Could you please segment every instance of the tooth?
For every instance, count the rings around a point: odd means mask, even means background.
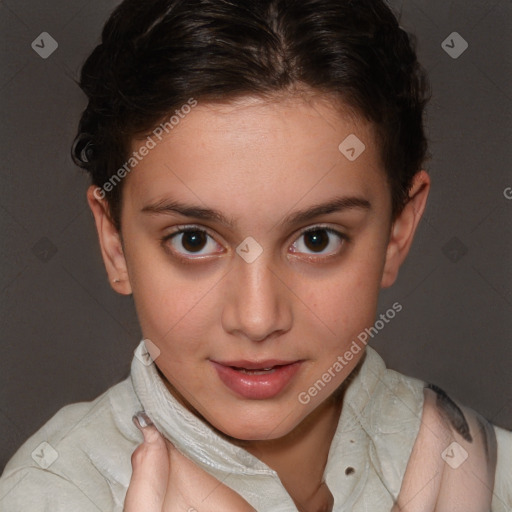
[[[272,368],[256,369],[251,369],[239,368],[238,371],[239,371],[246,374],[255,375],[266,373],[274,371],[274,367],[270,367]]]

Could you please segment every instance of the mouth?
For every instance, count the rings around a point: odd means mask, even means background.
[[[273,367],[258,369],[248,369],[240,367],[230,366],[231,368],[245,374],[250,375],[263,375],[271,373],[276,371],[277,366]]]
[[[281,393],[293,379],[299,370],[303,361],[292,361],[270,360],[255,362],[257,361],[235,361],[219,362],[210,360],[223,384],[238,396],[250,399],[266,399],[274,397]]]
[[[269,370],[279,366],[285,366],[297,362],[297,360],[285,360],[271,359],[256,361],[244,360],[240,360],[224,361],[218,361],[212,360],[212,361],[227,367],[231,367],[236,369],[255,370]]]

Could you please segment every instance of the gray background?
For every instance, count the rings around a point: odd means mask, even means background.
[[[2,137],[0,222],[2,237],[0,285],[2,336],[0,347],[0,468],[24,441],[65,404],[92,399],[128,375],[130,359],[141,337],[131,299],[114,294],[107,281],[84,193],[89,179],[70,162],[69,149],[85,99],[72,79],[77,78],[80,66],[99,40],[100,30],[117,1],[53,0],[49,2],[10,0],[0,2],[2,74],[0,78]],[[404,310],[371,341],[392,368],[442,386],[449,394],[501,426],[512,428],[511,315],[512,298],[510,253],[512,237],[512,200],[505,199],[504,190],[512,185],[511,162],[511,37],[512,3],[508,0],[478,1],[408,0],[391,2],[404,28],[417,34],[420,59],[430,73],[434,95],[427,114],[432,157],[427,167],[433,180],[433,191],[415,243],[395,286],[381,295],[382,312],[398,299]],[[47,60],[40,57],[30,45],[43,32],[48,32],[58,43],[58,48]],[[455,60],[440,45],[455,30],[470,44],[467,50]]]

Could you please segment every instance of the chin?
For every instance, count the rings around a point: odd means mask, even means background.
[[[273,421],[266,419],[260,414],[257,420],[249,417],[244,421],[237,421],[235,424],[228,416],[227,421],[221,421],[209,422],[214,429],[223,436],[228,438],[233,441],[269,441],[274,439],[278,439],[288,434],[295,428],[296,424],[291,424],[291,418],[278,418]]]

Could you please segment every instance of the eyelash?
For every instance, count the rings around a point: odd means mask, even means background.
[[[173,256],[186,263],[190,263],[196,260],[201,260],[210,256],[188,257],[177,254],[171,249],[167,249],[166,242],[181,234],[190,233],[204,233],[209,237],[214,240],[213,235],[209,233],[209,231],[201,227],[191,225],[186,227],[182,227],[178,226],[178,229],[172,233],[165,236],[161,239],[162,245],[166,246],[166,250],[172,252]],[[338,237],[343,246],[350,241],[350,238],[346,235],[330,227],[321,225],[317,225],[306,229],[300,233],[293,243],[309,233],[320,231],[324,231]],[[313,253],[300,253],[299,251],[295,251],[296,254],[304,254],[307,259],[316,260],[326,259],[340,254],[341,249],[334,253],[323,256],[317,256]]]

